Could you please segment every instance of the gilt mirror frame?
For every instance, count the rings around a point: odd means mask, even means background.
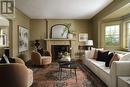
[[[67,25],[63,24],[56,24],[51,27],[50,38],[55,39],[67,39],[68,37],[68,33],[69,29]]]

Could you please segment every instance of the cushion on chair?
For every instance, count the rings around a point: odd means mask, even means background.
[[[43,51],[43,56],[50,56],[50,52],[46,50]]]

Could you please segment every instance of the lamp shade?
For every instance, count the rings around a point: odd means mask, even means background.
[[[93,46],[93,40],[88,40],[86,43],[86,45],[91,46]]]

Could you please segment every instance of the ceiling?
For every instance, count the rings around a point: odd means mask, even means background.
[[[130,14],[130,3],[127,4],[119,9],[115,11],[109,15],[104,18],[104,19],[117,18]]]
[[[16,8],[17,8],[22,11],[22,12],[28,16],[33,19],[89,19],[91,18],[104,8],[114,0],[15,0],[16,2]]]

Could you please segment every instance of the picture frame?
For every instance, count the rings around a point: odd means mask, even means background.
[[[28,29],[19,25],[18,28],[19,40],[18,39],[19,48],[19,52],[27,51],[28,49],[28,45],[29,39],[28,41],[29,33]]]
[[[4,14],[13,14],[14,12],[14,1],[13,0],[11,1],[1,1],[1,13]]]
[[[86,42],[88,39],[88,34],[86,33],[80,33],[79,36],[79,42]]]

